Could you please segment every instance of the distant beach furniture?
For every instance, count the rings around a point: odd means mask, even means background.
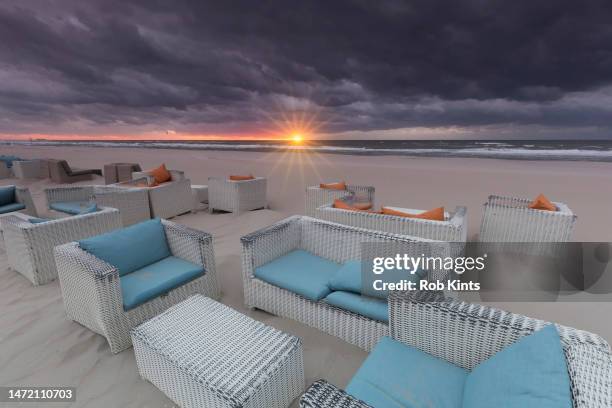
[[[121,227],[121,221],[119,211],[113,208],[100,208],[99,211],[36,223],[20,217],[12,216],[0,218],[8,260],[10,267],[24,276],[36,286],[45,284],[57,279],[57,271],[53,253],[54,247],[65,243],[110,231]]]
[[[367,201],[374,205],[375,195],[375,188],[372,186],[347,185],[345,190],[322,189],[319,185],[306,187],[305,208],[305,213],[307,216],[314,217],[316,216],[315,212],[317,208],[323,205],[333,203],[334,200],[349,196],[357,197],[362,200]]]
[[[19,179],[42,179],[49,178],[50,176],[48,161],[45,159],[35,159],[31,160],[25,160],[15,161],[13,164],[13,172],[15,177]]]
[[[485,204],[480,231],[479,241],[492,243],[511,242],[517,243],[526,242],[530,243],[537,242],[565,242],[570,241],[577,217],[566,204],[559,202],[552,202],[557,207],[557,211],[549,211],[528,208],[531,200],[504,196],[491,195]]]
[[[410,256],[449,256],[450,250],[447,243],[419,238],[409,237],[352,227],[303,216],[292,216],[241,238],[243,266],[242,271],[246,307],[260,309],[279,316],[297,320],[332,335],[340,338],[367,351],[371,350],[381,337],[388,335],[388,316],[386,300],[340,291],[330,291],[328,283],[336,272],[347,263],[362,259],[362,243],[385,244],[370,248],[379,256],[394,256],[398,253],[404,253]],[[448,270],[431,269],[424,280],[447,279]],[[339,297],[349,301],[342,307],[332,305],[329,296],[335,293],[334,298]]]
[[[463,250],[467,237],[467,208],[463,206],[457,206],[453,212],[445,212],[445,221],[437,221],[362,211],[348,210],[334,207],[333,203],[329,203],[315,209],[315,218],[351,226],[390,233],[457,243],[456,250],[452,252],[458,256]],[[417,214],[424,211],[397,207],[386,207],[402,212]]]
[[[114,354],[131,347],[130,329],[156,316],[171,306],[199,293],[212,298],[219,298],[220,291],[217,279],[212,238],[210,234],[164,220],[151,220],[78,242],[72,242],[56,247],[55,254],[64,304],[68,317],[106,338]]]
[[[145,189],[148,193],[151,218],[171,218],[189,212],[193,209],[193,198],[190,180],[186,178],[184,172],[176,170],[168,170],[171,175],[171,180],[160,184],[156,184],[152,175],[147,172],[134,172],[132,180],[115,184],[116,186],[132,188],[136,187]]]
[[[128,181],[132,180],[134,172],[141,172],[142,170],[141,166],[137,163],[112,163],[104,165],[104,172],[105,184],[114,184],[120,182]]]
[[[9,178],[13,177],[12,169],[14,162],[22,159],[16,156],[12,155],[0,155],[0,179],[5,178]]]
[[[65,183],[71,183],[79,181],[90,180],[93,175],[97,175],[102,176],[102,171],[99,169],[87,169],[73,170],[65,160],[48,159],[50,177],[54,182],[62,184]]]
[[[470,371],[482,362],[521,339],[547,326],[551,323],[485,306],[463,302],[444,297],[441,292],[395,292],[389,296],[389,336],[397,342],[390,348],[381,347],[364,362],[377,370],[360,370],[346,388],[357,394],[372,397],[384,397],[391,401],[419,400],[419,396],[412,394],[402,386],[414,376],[419,376],[421,384],[427,384],[426,374],[435,385],[423,389],[434,390],[441,382],[446,384],[441,364],[446,363]],[[612,384],[609,380],[612,373],[611,349],[607,342],[596,334],[555,324],[560,338],[571,385],[569,389],[574,407],[612,407]],[[299,408],[373,408],[367,403],[324,380],[314,382],[301,398]],[[413,373],[414,367],[399,355],[414,357],[419,350],[436,359],[429,369],[424,368],[426,364],[419,365],[422,371]],[[402,378],[393,378],[394,373],[403,373]],[[398,347],[407,353],[399,353]],[[389,350],[396,352],[388,355]],[[420,360],[423,364],[429,360]]]
[[[57,211],[74,215],[79,212],[79,208],[95,202],[99,207],[110,207],[118,209],[121,215],[122,225],[125,226],[131,225],[151,218],[149,202],[149,195],[146,189],[142,188],[123,188],[116,186],[107,186],[92,185],[88,186],[48,188],[44,190],[47,201],[47,205],[50,210]]]
[[[228,211],[237,214],[243,212],[267,207],[267,179],[263,177],[256,177],[252,179],[235,181],[219,177],[210,177],[208,180],[208,189],[209,211],[212,212],[215,210]]]

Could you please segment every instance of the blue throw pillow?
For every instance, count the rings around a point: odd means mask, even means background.
[[[463,408],[489,408],[493,407],[516,408],[573,408],[570,387],[570,381],[565,358],[559,335],[554,325],[550,325],[517,341],[475,367],[466,380],[463,396]]]
[[[12,204],[16,202],[16,187],[14,186],[7,186],[3,187],[0,187],[0,206],[2,206]]]
[[[388,270],[378,276],[369,270],[364,271],[367,279],[363,282],[362,267],[362,262],[357,260],[351,260],[344,263],[342,267],[333,275],[329,282],[329,286],[332,291],[346,291],[384,299],[388,298],[389,290],[375,290],[373,286],[374,280],[381,280],[384,282],[399,282],[402,280],[407,280],[417,282],[426,276],[426,271],[422,270],[418,270],[413,274],[408,271],[402,270]]]
[[[128,227],[79,241],[79,246],[84,250],[103,260],[117,268],[121,276],[171,256],[170,250],[166,239],[164,227],[159,219],[154,219],[132,225]]]

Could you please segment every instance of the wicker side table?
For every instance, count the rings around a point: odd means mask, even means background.
[[[132,330],[133,346],[140,375],[158,388],[181,407],[286,408],[304,389],[303,353],[301,340],[259,322],[209,298],[199,295],[194,295]]]
[[[208,185],[191,185],[192,193],[194,200],[194,206],[192,212],[196,212],[197,211],[206,209],[208,205]]]

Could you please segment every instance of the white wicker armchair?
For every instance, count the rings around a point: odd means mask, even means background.
[[[136,187],[143,188],[148,192],[149,198],[150,214],[152,218],[171,218],[189,212],[193,209],[193,198],[191,186],[191,181],[185,177],[184,172],[175,170],[169,170],[172,177],[171,181],[154,186],[148,187],[143,187],[151,184],[154,180],[148,172],[133,172],[134,179],[130,181],[115,184],[115,186],[124,187]]]
[[[106,338],[113,353],[117,353],[132,346],[130,329],[159,314],[171,306],[178,303],[192,295],[200,293],[213,298],[221,296],[216,274],[212,238],[210,234],[183,226],[166,220],[162,220],[167,241],[172,255],[198,265],[202,265],[205,271],[204,275],[196,278],[185,284],[128,311],[124,311],[119,272],[116,267],[81,249],[76,241],[55,248],[55,257],[58,267],[60,284],[65,307],[68,317]]]
[[[388,327],[386,323],[368,318],[333,306],[323,301],[314,302],[292,292],[268,283],[254,276],[255,269],[296,249],[301,249],[337,263],[341,263],[362,258],[362,243],[386,243],[385,249],[377,249],[388,253],[369,254],[373,256],[394,256],[398,253],[419,257],[424,255],[446,257],[450,250],[447,244],[437,241],[391,234],[341,225],[303,216],[293,216],[241,238],[242,246],[242,269],[245,303],[248,307],[261,309],[276,315],[297,320],[369,351],[381,337],[388,334]],[[448,270],[431,270],[426,278],[431,280],[446,279]]]
[[[208,181],[208,190],[209,212],[216,210],[228,211],[237,214],[247,211],[264,208],[267,206],[266,191],[267,193],[267,179],[263,177],[257,177],[251,180],[231,181],[225,178],[211,177]]]
[[[38,215],[32,196],[29,189],[24,187],[15,186],[15,202],[25,206],[25,208],[18,211],[34,217],[38,217]],[[11,212],[7,212],[9,213],[0,214],[0,218],[7,216],[11,214]],[[10,186],[2,186],[5,187],[12,187]]]
[[[125,227],[151,218],[149,204],[149,198],[146,189],[140,188],[122,188],[114,186],[95,186],[62,187],[45,189],[45,194],[48,206],[54,203],[63,202],[95,202],[98,206],[105,207],[110,207],[118,209],[121,215],[122,223]]]
[[[19,217],[13,216],[2,217],[0,221],[3,231],[5,246],[10,267],[24,276],[36,286],[45,284],[57,279],[57,270],[53,254],[53,250],[55,246],[107,232],[121,227],[121,220],[119,211],[113,208],[102,208],[98,212],[68,217],[34,224],[27,220]]]
[[[447,299],[439,292],[408,292],[392,294],[389,298],[390,337],[465,369],[470,370],[502,349],[550,323],[488,307]],[[561,338],[569,373],[574,408],[606,408],[612,406],[612,359],[610,345],[598,335],[564,326],[556,325]],[[323,380],[314,383],[300,399],[300,408],[370,408],[370,406]]]
[[[307,216],[316,217],[315,210],[319,207],[326,204],[331,204],[334,200],[350,196],[357,196],[372,203],[374,206],[375,192],[375,188],[371,186],[347,185],[347,189],[343,190],[323,189],[318,186],[311,186],[306,188],[305,203],[305,213]]]
[[[315,209],[315,217],[320,219],[347,225],[389,233],[457,243],[456,252],[460,253],[467,238],[467,208],[462,206],[456,207],[454,212],[445,212],[445,221],[436,221],[375,213],[334,208],[333,203],[321,206]],[[418,213],[423,211],[409,209],[390,207],[397,210],[412,213]]]
[[[556,202],[552,203],[557,206],[558,211],[547,211],[527,208],[531,200],[518,198],[491,195],[484,205],[484,212],[481,225],[479,241],[484,242],[563,242],[570,241],[576,219],[576,217],[566,204]]]

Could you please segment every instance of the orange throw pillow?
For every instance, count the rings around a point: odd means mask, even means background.
[[[320,186],[321,189],[340,190],[346,190],[346,184],[343,180],[342,182],[330,183],[324,184],[326,183],[321,183]]]
[[[171,174],[166,168],[165,164],[163,164],[157,168],[150,171],[150,173],[154,178],[156,183],[160,184],[171,180]]]
[[[412,218],[431,220],[438,221],[444,221],[444,207],[440,207],[427,211],[423,212],[419,214],[412,214],[399,211],[386,207],[382,207],[382,213],[387,215],[391,215]]]
[[[230,175],[229,178],[230,181],[239,181],[252,180],[255,178],[252,174],[247,176],[239,175]]]
[[[529,208],[534,209],[552,211],[557,211],[557,207],[546,197],[542,194],[539,194],[534,201],[533,201],[529,204]]]

